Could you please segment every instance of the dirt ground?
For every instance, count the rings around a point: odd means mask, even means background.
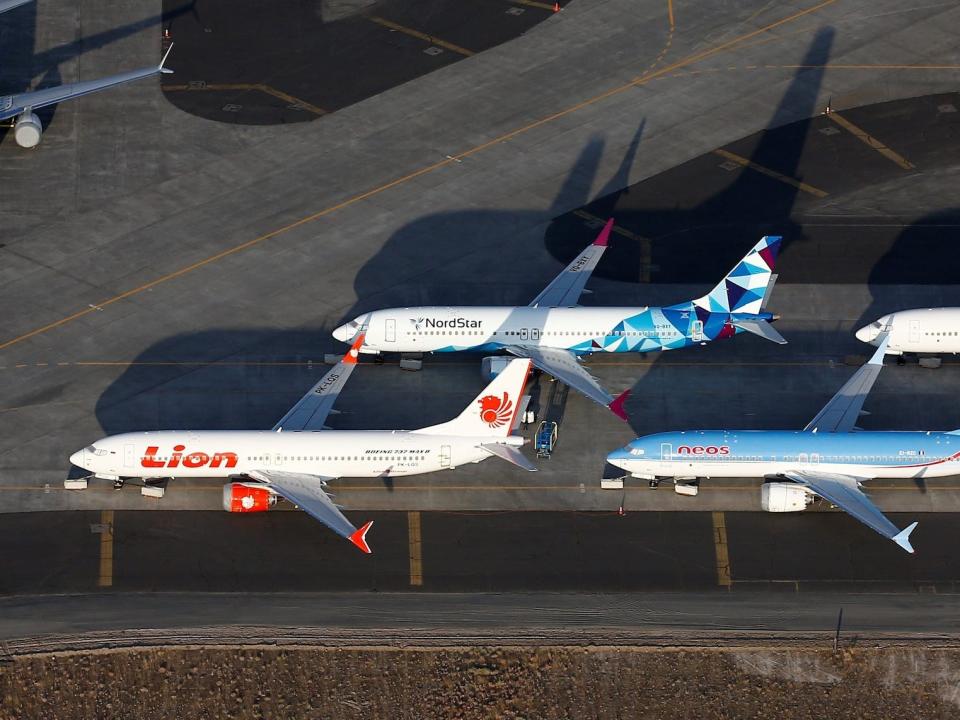
[[[754,648],[694,649],[569,647],[400,649],[280,648],[254,646],[247,648],[168,648],[14,657],[0,665],[0,719],[70,718],[285,718],[458,718],[634,718],[651,719],[775,718],[779,720],[830,718],[936,719],[960,717],[960,650],[907,648],[828,650]]]

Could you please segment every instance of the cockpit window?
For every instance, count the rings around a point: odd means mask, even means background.
[[[94,444],[85,448],[85,451],[96,456],[103,456],[109,453],[107,450],[102,448],[97,448]]]
[[[882,328],[882,324],[879,320],[872,323],[871,326],[872,327],[878,330]]]

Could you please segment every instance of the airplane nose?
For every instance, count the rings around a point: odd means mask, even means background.
[[[85,469],[84,460],[85,451],[81,450],[74,453],[70,456],[69,460],[71,464]]]
[[[342,342],[351,342],[356,334],[357,328],[358,327],[356,321],[351,321],[334,329],[332,333],[334,338]]]
[[[855,335],[858,340],[865,343],[871,343],[876,338],[878,331],[872,326],[868,325],[863,327],[856,331]]]
[[[622,448],[608,454],[607,458],[607,462],[621,469],[627,469],[625,462],[630,456],[629,450]]]

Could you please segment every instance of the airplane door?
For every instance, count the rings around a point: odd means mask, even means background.
[[[443,445],[440,449],[440,466],[443,468],[449,468],[451,463],[451,446],[447,445]]]
[[[133,468],[135,465],[135,460],[136,454],[135,449],[135,445],[131,444],[126,444],[124,447],[124,467],[129,468]]]
[[[695,342],[699,342],[703,340],[703,321],[697,320],[692,323],[692,340]]]
[[[661,456],[660,471],[666,474],[670,474],[674,472],[673,468],[671,466],[672,454],[672,444],[668,443],[661,443]]]
[[[396,320],[392,318],[385,319],[385,332],[384,334],[386,342],[396,342]]]
[[[527,340],[528,338],[528,329],[526,328],[522,328],[520,332],[521,338],[521,340]]]
[[[919,320],[911,320],[909,327],[909,343],[920,343],[921,325]]]
[[[798,459],[799,463],[804,465],[808,463],[809,461],[809,457],[807,453],[800,453],[798,457]]]
[[[811,453],[810,456],[810,463],[813,464],[818,464],[820,461],[820,457],[818,453]]]
[[[538,341],[540,337],[540,332],[541,332],[539,328],[532,328],[530,331],[530,339],[533,341]]]

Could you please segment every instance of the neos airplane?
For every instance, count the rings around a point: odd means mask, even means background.
[[[909,536],[918,523],[914,522],[901,531],[886,518],[861,489],[862,482],[875,478],[926,478],[960,474],[960,431],[930,432],[860,431],[855,425],[864,402],[882,367],[887,338],[881,338],[880,346],[869,362],[858,370],[803,431],[754,431],[722,430],[661,433],[640,438],[607,456],[609,462],[636,477],[652,480],[667,476],[678,482],[714,477],[756,477],[784,479],[762,485],[761,507],[770,512],[802,511],[815,495],[824,498],[912,554]]]
[[[856,331],[856,337],[861,341],[878,346],[885,327],[888,331],[889,337],[886,353],[900,355],[908,353],[960,353],[960,308],[947,307],[942,308],[915,309],[900,311],[886,315]]]
[[[223,508],[230,512],[264,512],[274,505],[278,496],[284,497],[367,553],[371,551],[365,540],[371,521],[357,530],[325,493],[324,484],[337,477],[393,477],[429,473],[498,456],[526,470],[537,470],[518,449],[525,439],[512,433],[517,423],[523,390],[531,366],[528,360],[513,361],[455,420],[413,431],[350,431],[322,430],[339,392],[356,365],[362,333],[342,361],[332,369],[269,431],[173,431],[128,433],[107,437],[72,455],[69,461],[101,478],[216,477],[237,478],[223,487]]]
[[[14,140],[20,147],[35,148],[41,140],[43,129],[41,121],[34,112],[38,109],[160,73],[172,73],[173,71],[163,67],[173,46],[172,42],[159,65],[117,74],[100,79],[73,83],[11,95],[0,95],[0,122],[13,119]],[[24,4],[30,0],[0,0],[0,14]]]
[[[778,318],[764,310],[776,277],[772,273],[781,237],[764,237],[707,296],[665,307],[582,307],[576,306],[590,276],[607,247],[613,223],[611,218],[594,241],[526,307],[423,307],[386,309],[367,313],[333,330],[334,338],[349,343],[361,327],[366,328],[366,339],[362,352],[427,352],[502,351],[531,360],[533,365],[608,408],[625,420],[623,405],[630,390],[613,399],[579,362],[581,357],[600,352],[644,352],[675,349],[729,337],[747,331],[781,344],[786,342],[769,323]]]

